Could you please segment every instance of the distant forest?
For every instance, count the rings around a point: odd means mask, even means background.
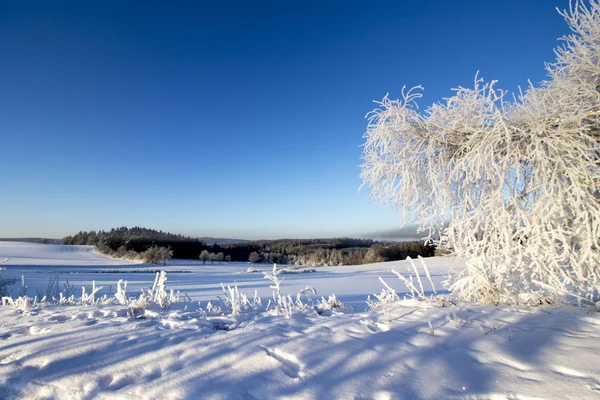
[[[337,266],[342,265],[355,265],[385,261],[402,260],[409,256],[414,258],[419,255],[425,257],[434,256],[435,247],[418,241],[396,243],[375,241],[370,239],[339,238],[323,239],[287,239],[248,241],[239,243],[217,244],[208,244],[196,238],[138,227],[129,228],[123,227],[105,231],[82,232],[62,239],[62,245],[91,245],[96,247],[98,251],[109,256],[130,259],[140,259],[139,255],[153,248],[170,248],[172,257],[182,259],[200,259],[206,262],[235,261],[259,263],[275,263],[297,265]]]

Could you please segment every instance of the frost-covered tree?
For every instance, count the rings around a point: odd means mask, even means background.
[[[442,247],[453,249],[457,255],[467,260],[467,269],[454,278],[452,289],[463,299],[499,302],[514,301],[523,292],[592,300],[599,295],[600,279],[600,2],[593,0],[586,5],[578,2],[571,4],[570,10],[560,12],[573,32],[563,39],[563,45],[555,50],[557,61],[547,65],[549,79],[508,101],[505,92],[496,88],[496,81],[486,82],[476,77],[474,88],[457,88],[453,97],[419,112],[415,103],[421,96],[419,87],[404,92],[401,100],[392,100],[386,96],[369,116],[361,176],[375,201],[384,205],[391,204],[402,212],[405,224],[408,217],[414,218],[431,238],[438,238]]]
[[[366,253],[364,258],[363,263],[374,263],[383,262],[384,260],[380,253],[381,251],[381,247],[379,246],[372,246]]]
[[[225,258],[225,257],[223,252],[220,252],[216,254],[216,259],[218,262],[222,262]]]
[[[248,261],[251,263],[258,263],[260,260],[260,255],[256,252],[252,252],[249,256]]]
[[[145,263],[157,263],[161,260],[163,259],[163,254],[162,250],[163,248],[156,246],[152,246],[145,251],[139,254],[144,262]]]
[[[166,266],[166,264],[167,260],[171,258],[173,255],[173,251],[170,247],[161,247],[160,250],[160,254],[161,258],[163,261],[163,265]]]
[[[199,259],[202,260],[204,265],[206,264],[206,261],[210,259],[210,253],[206,250],[202,250],[202,251],[199,256]]]

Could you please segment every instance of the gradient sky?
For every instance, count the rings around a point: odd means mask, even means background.
[[[44,236],[59,237],[82,230],[96,230],[135,225],[199,236],[250,238],[352,236],[397,228],[401,216],[371,203],[366,189],[358,193],[362,137],[366,127],[365,114],[388,92],[396,99],[403,85],[426,87],[420,108],[449,96],[453,87],[471,86],[477,70],[485,80],[498,79],[500,87],[510,90],[545,79],[544,61],[552,61],[557,39],[569,31],[554,7],[568,8],[568,0],[398,1],[211,1],[79,1],[1,2],[0,14],[0,237]]]

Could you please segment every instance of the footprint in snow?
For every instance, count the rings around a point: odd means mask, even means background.
[[[578,378],[583,379],[587,381],[586,387],[590,390],[594,392],[600,392],[600,383],[596,379],[596,377],[574,369],[568,367],[555,365],[550,367],[550,370],[554,371],[554,372],[567,377]]]
[[[22,359],[30,354],[26,352],[22,351],[15,351],[6,357],[2,359],[0,359],[0,365],[4,365],[13,363],[18,366],[22,366]],[[1,400],[3,398],[1,397],[0,397]]]
[[[114,378],[110,375],[102,375],[104,376],[100,376],[97,380],[97,386],[101,388],[107,387],[112,383],[113,379]]]
[[[50,328],[46,328],[39,326],[34,325],[29,328],[29,333],[32,335],[36,335],[45,334],[51,332],[51,330]]]
[[[271,349],[265,346],[258,346],[267,353],[267,355],[278,361],[281,365],[282,372],[288,376],[295,379],[300,379],[305,378],[304,367],[297,358],[297,357],[289,353],[284,352],[276,348],[275,349]]]
[[[21,357],[21,355],[17,352],[18,353],[13,353],[6,357],[0,360],[0,365],[8,364],[16,361],[20,359]]]
[[[61,315],[53,315],[55,316],[51,316],[48,320],[52,322],[64,322],[68,320],[69,319],[67,316]]]
[[[366,320],[361,320],[360,323],[368,328],[371,332],[375,333],[380,332],[386,332],[390,330],[389,325],[387,324],[374,321]]]
[[[79,313],[73,316],[72,315],[72,319],[79,319],[84,320],[88,318],[88,313],[86,312],[81,312],[83,313]]]
[[[549,368],[555,372],[559,374],[571,377],[582,378],[587,378],[590,376],[586,374],[573,369],[568,367],[560,366],[553,366]]]
[[[158,369],[153,369],[146,373],[143,377],[146,381],[151,381],[162,377],[163,374],[161,369],[157,368]]]
[[[115,375],[107,374],[99,377],[96,382],[98,388],[105,389],[103,390],[117,391],[135,382],[135,380],[132,376],[126,375]]]
[[[589,384],[588,383],[587,388],[595,392],[600,392],[600,384]]]
[[[167,372],[172,373],[177,372],[183,370],[185,366],[183,363],[177,361],[175,362],[174,362],[166,368]]]
[[[100,311],[96,310],[97,311],[93,311],[87,312],[87,319],[94,319],[101,318],[105,317],[105,313],[104,313]]]
[[[126,375],[122,375],[124,376],[114,376],[112,381],[108,387],[108,389],[115,391],[121,390],[125,387],[135,383],[136,379],[132,376]]]

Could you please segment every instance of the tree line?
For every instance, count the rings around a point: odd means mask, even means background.
[[[62,245],[91,245],[96,247],[98,251],[109,256],[147,262],[164,262],[171,257],[183,259],[201,259],[205,265],[207,261],[213,262],[233,261],[259,263],[301,265],[338,266],[343,265],[357,265],[376,262],[399,260],[420,255],[424,257],[434,256],[435,247],[418,241],[397,243],[376,241],[370,239],[340,238],[316,239],[292,239],[262,240],[224,244],[208,244],[196,238],[138,227],[129,228],[123,227],[105,231],[85,231],[63,238]]]

